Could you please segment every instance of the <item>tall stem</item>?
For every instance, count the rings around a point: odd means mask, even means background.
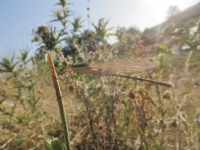
[[[56,72],[54,68],[54,64],[52,59],[50,51],[48,51],[47,54],[48,62],[52,77],[53,83],[55,88],[57,99],[58,104],[61,118],[63,128],[64,136],[65,143],[67,150],[71,150],[70,143],[70,139],[68,130],[67,119],[65,115],[66,114],[65,111],[63,103],[62,95]]]

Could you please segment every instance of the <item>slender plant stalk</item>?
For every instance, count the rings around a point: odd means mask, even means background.
[[[141,106],[139,104],[137,100],[137,96],[136,98],[137,92],[137,81],[135,81],[135,88],[134,92],[135,96],[134,97],[134,101],[136,109],[136,113],[139,114],[139,119],[141,126],[140,126],[142,130],[141,135],[142,144],[144,142],[145,145],[147,150],[149,150],[148,142],[147,142],[145,134],[145,129],[146,131],[145,127],[144,122],[145,124],[144,120],[145,122],[144,117],[144,111],[143,111]]]
[[[66,114],[65,111],[63,103],[62,95],[59,84],[56,72],[54,68],[54,64],[52,59],[50,51],[47,52],[47,57],[50,70],[52,75],[53,83],[55,88],[57,99],[58,104],[60,112],[61,120],[62,120],[62,124],[63,128],[64,136],[65,143],[67,150],[71,150],[70,141],[69,133],[68,130],[67,119],[65,115]]]

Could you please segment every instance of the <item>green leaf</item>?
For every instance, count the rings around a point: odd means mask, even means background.
[[[14,115],[16,106],[16,103],[15,103],[11,110],[9,115],[12,116]]]
[[[0,73],[9,72],[13,72],[15,67],[19,62],[14,62],[14,54],[12,58],[6,57],[8,56],[4,56],[1,58],[0,65],[1,65],[3,69],[0,69]]]
[[[52,140],[51,145],[53,149],[54,150],[65,150],[65,148],[61,141],[57,138],[56,138]]]
[[[188,94],[192,91],[188,91],[184,92],[178,95],[179,96],[186,95],[184,94]]]
[[[4,97],[4,98],[0,100],[0,104],[1,104],[6,100],[7,96]]]

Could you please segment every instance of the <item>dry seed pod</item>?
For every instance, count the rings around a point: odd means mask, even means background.
[[[163,98],[167,99],[171,99],[171,96],[169,92],[166,92],[163,96]]]
[[[69,87],[69,91],[72,92],[74,91],[74,86],[70,85]]]
[[[177,122],[175,118],[171,123],[170,125],[173,127],[177,127]]]
[[[164,122],[162,119],[158,122],[161,124],[165,123]]]
[[[48,27],[46,26],[39,26],[37,32],[39,34],[43,33],[44,32],[49,32]]]
[[[130,90],[129,97],[130,99],[134,99],[135,98],[135,94],[131,91]]]

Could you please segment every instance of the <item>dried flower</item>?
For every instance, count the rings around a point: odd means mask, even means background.
[[[70,85],[69,87],[69,91],[72,92],[74,91],[74,86]]]
[[[50,32],[49,31],[47,26],[39,26],[37,32],[39,34],[46,32]]]
[[[129,98],[134,99],[135,98],[135,94],[131,91],[130,90],[129,97]]]
[[[167,99],[171,99],[171,96],[169,92],[166,92],[163,96],[163,98]]]

